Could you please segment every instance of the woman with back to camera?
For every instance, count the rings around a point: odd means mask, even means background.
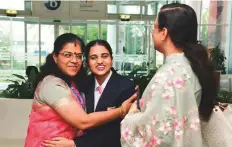
[[[84,76],[82,62],[82,56],[84,44],[79,37],[71,33],[67,33],[62,35],[61,35],[55,40],[53,52],[47,56],[46,63],[40,68],[39,81],[34,96],[27,135],[25,142],[25,147],[40,147],[44,146],[43,141],[51,139],[55,137],[63,137],[68,139],[72,139],[77,136],[82,134],[82,130],[103,124],[123,116],[127,113],[131,105],[131,101],[135,100],[136,94],[131,97],[127,100],[123,102],[121,106],[117,108],[108,111],[86,114],[85,109],[85,100],[78,88],[77,84],[74,82],[81,82]]]
[[[165,63],[157,72],[147,86],[140,102],[141,108],[141,112],[138,112],[135,104],[133,104],[128,114],[121,123],[121,142],[123,147],[138,147],[142,146],[149,147],[200,147],[205,146],[201,131],[200,120],[209,120],[213,108],[216,95],[216,87],[214,75],[214,69],[209,59],[205,48],[201,45],[197,43],[197,19],[196,14],[190,6],[183,4],[173,3],[165,5],[162,7],[154,24],[154,29],[152,33],[155,49],[164,54],[165,58]]]

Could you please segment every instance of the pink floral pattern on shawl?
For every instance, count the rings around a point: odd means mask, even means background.
[[[121,123],[121,141],[122,147],[202,147],[203,145],[198,112],[198,106],[195,93],[199,91],[201,88],[197,79],[184,55],[180,54],[181,55],[175,55],[169,59],[167,61],[159,70],[149,83],[143,94],[140,104],[141,108],[141,112],[132,114],[128,114]]]

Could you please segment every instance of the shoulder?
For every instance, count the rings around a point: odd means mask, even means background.
[[[41,82],[41,86],[46,87],[48,87],[53,86],[51,87],[56,86],[60,86],[66,88],[64,87],[68,87],[67,83],[63,80],[62,79],[52,75],[49,75],[45,77],[44,78]]]
[[[132,80],[125,76],[123,76],[119,74],[115,74],[114,76],[116,81],[117,80],[120,86],[123,87],[134,87],[135,84],[134,84],[133,80]]]
[[[38,90],[37,88],[37,93],[36,93],[38,98],[36,99],[42,103],[45,103],[53,107],[57,107],[55,105],[60,99],[65,98],[70,98],[72,97],[72,93],[70,88],[69,87],[66,82],[59,78],[51,75],[49,75],[44,78],[39,86]]]
[[[173,62],[171,63],[165,64],[158,70],[153,79],[154,81],[154,79],[158,81],[170,81],[170,80],[172,81],[177,79],[181,79],[186,81],[190,81],[192,74],[192,70],[190,66],[191,65],[181,63],[176,61],[177,62]]]

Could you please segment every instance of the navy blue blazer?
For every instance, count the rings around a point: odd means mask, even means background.
[[[95,112],[101,111],[105,111],[110,107],[118,107],[127,99],[134,94],[135,90],[135,86],[133,82],[125,77],[122,76],[113,71],[113,72],[97,104]],[[120,118],[115,120],[101,126],[94,128],[89,129],[85,131],[85,135],[84,135],[80,137],[76,137],[74,140],[77,147],[121,147],[120,138],[120,123],[122,119]],[[94,97],[95,79],[93,75],[90,75],[87,79],[84,91],[86,100],[87,113],[91,113],[94,112]]]

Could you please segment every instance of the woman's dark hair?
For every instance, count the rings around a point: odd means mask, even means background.
[[[158,15],[158,21],[159,29],[166,28],[171,39],[174,45],[178,48],[182,48],[186,57],[189,61],[191,65],[192,69],[198,78],[200,84],[202,88],[202,93],[201,100],[199,108],[199,113],[202,118],[206,120],[211,116],[212,110],[214,106],[214,102],[216,98],[217,91],[216,80],[214,74],[214,68],[212,62],[209,60],[206,48],[200,44],[198,44],[197,37],[197,17],[195,12],[190,6],[183,4],[175,3],[164,5]]]
[[[112,49],[109,43],[105,40],[102,40],[98,39],[96,40],[91,41],[86,45],[85,50],[85,54],[84,52],[85,55],[86,63],[88,63],[88,58],[91,47],[96,46],[94,45],[99,45],[103,46],[109,51],[111,58],[113,58],[112,53],[113,55],[112,50]]]
[[[38,84],[45,76],[49,75],[53,75],[62,79],[69,85],[70,85],[71,80],[75,81],[78,87],[79,83],[81,86],[81,81],[85,78],[86,74],[86,72],[82,64],[80,70],[76,76],[72,77],[72,78],[63,73],[58,67],[53,58],[53,55],[58,55],[59,53],[67,43],[74,43],[78,45],[80,45],[82,53],[83,53],[84,49],[85,46],[83,42],[77,35],[70,33],[66,33],[57,37],[54,43],[54,47],[53,52],[46,57],[46,61],[45,64],[40,67],[40,72],[39,77],[37,83]]]
[[[27,66],[26,70],[26,74],[28,78],[29,77],[32,70],[34,70],[37,75],[39,72],[37,67],[35,66]]]

